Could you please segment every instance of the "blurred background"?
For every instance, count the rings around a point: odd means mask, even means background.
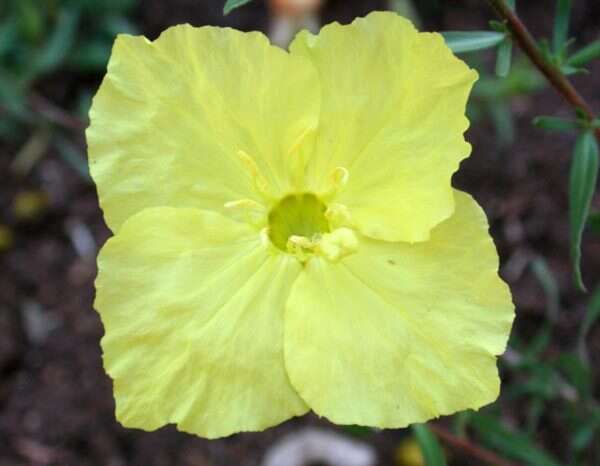
[[[282,34],[265,1],[256,0],[224,17],[222,0],[0,0],[0,466],[49,465],[238,466],[317,466],[419,466],[425,463],[411,430],[374,431],[352,426],[338,427],[309,414],[262,433],[247,433],[209,442],[166,427],[151,433],[123,428],[116,422],[110,381],[102,369],[99,341],[104,331],[92,306],[96,254],[109,235],[99,210],[95,189],[88,176],[84,135],[90,101],[101,80],[116,33],[143,34],[153,40],[166,27],[179,23],[222,25]],[[536,129],[530,122],[538,114],[569,117],[571,111],[518,52],[507,78],[495,78],[493,51],[462,56],[481,73],[468,108],[472,123],[467,135],[474,151],[454,178],[454,185],[473,194],[487,212],[502,261],[501,274],[513,291],[517,315],[509,349],[499,362],[504,387],[499,401],[481,411],[461,413],[429,424],[443,442],[444,454],[449,465],[600,465],[600,240],[600,222],[590,225],[583,238],[583,273],[591,292],[581,294],[573,285],[569,262],[567,179],[573,136]],[[485,1],[328,0],[305,24],[310,27],[336,20],[344,23],[375,9],[395,9],[412,18],[422,30],[484,30],[493,16]],[[600,1],[576,0],[570,28],[577,48],[600,37]],[[520,1],[519,13],[537,37],[551,36],[554,0]],[[588,65],[589,73],[573,76],[573,82],[598,113],[600,109],[600,60]],[[597,197],[592,208],[600,209]]]

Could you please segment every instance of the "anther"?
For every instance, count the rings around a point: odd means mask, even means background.
[[[309,252],[311,252],[317,247],[317,243],[304,236],[293,235],[288,238],[287,244],[287,248],[288,252],[296,256],[301,262],[305,262],[309,257]]]
[[[349,177],[349,173],[347,169],[343,167],[337,167],[330,173],[331,186],[327,192],[322,196],[328,200],[334,197],[345,187],[348,182]]]
[[[336,262],[358,250],[359,242],[357,237],[353,230],[346,228],[340,228],[330,233],[323,235],[318,244],[316,253],[323,255],[327,259],[332,262]]]

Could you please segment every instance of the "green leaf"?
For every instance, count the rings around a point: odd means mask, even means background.
[[[35,0],[23,0],[12,3],[17,6],[16,10],[17,14],[17,21],[21,32],[28,42],[33,43],[37,42],[43,38],[45,26],[44,8],[40,8]]]
[[[420,447],[424,458],[426,466],[446,466],[446,460],[442,449],[436,437],[425,424],[414,424],[412,427],[413,432]]]
[[[70,56],[68,62],[69,65],[81,71],[94,71],[96,72],[104,70],[108,62],[111,49],[111,44],[109,41],[97,39],[92,39],[82,42],[78,45]]]
[[[591,212],[588,218],[588,224],[592,232],[599,234],[600,234],[600,212]]]
[[[567,59],[566,63],[571,66],[576,67],[580,67],[600,57],[600,40],[596,40],[576,52]]]
[[[10,16],[7,20],[3,21],[0,25],[0,58],[11,50],[15,45],[18,39],[17,36],[17,28],[16,21]]]
[[[569,131],[581,129],[578,121],[558,117],[546,116],[537,116],[533,121],[534,126],[542,129],[554,131]]]
[[[564,52],[567,39],[569,25],[571,6],[571,0],[557,0],[553,34],[553,50],[556,56]]]
[[[515,136],[515,131],[514,115],[510,108],[510,105],[506,102],[500,100],[496,100],[488,105],[488,109],[490,113],[490,117],[494,125],[497,141],[502,148],[510,146],[514,142]]]
[[[494,20],[490,20],[488,24],[489,24],[490,28],[495,31],[504,34],[508,33],[508,29],[505,22]]]
[[[591,396],[593,384],[592,374],[588,366],[576,354],[563,352],[557,359],[554,364],[560,372],[566,379],[577,391],[580,397],[585,400]]]
[[[560,308],[560,295],[558,285],[554,276],[550,270],[545,260],[541,258],[536,258],[531,265],[532,270],[534,274],[544,290],[546,296],[547,306],[547,314],[550,321],[554,323],[557,320]]]
[[[227,0],[224,6],[224,7],[223,11],[224,15],[228,15],[231,11],[244,5],[248,3],[253,0]]]
[[[600,427],[600,417],[595,416],[585,420],[573,432],[571,439],[571,445],[574,451],[581,451],[588,447],[594,439],[595,433]]]
[[[499,32],[489,31],[447,31],[441,33],[448,47],[455,53],[462,53],[485,49],[494,47],[504,40],[506,36],[505,34]]]
[[[560,68],[561,72],[567,76],[578,74],[585,74],[589,72],[584,68],[579,68],[571,66],[567,64],[562,64],[564,65],[560,65]]]
[[[598,146],[592,131],[586,131],[579,136],[576,142],[571,164],[569,186],[569,209],[570,231],[570,249],[572,265],[574,271],[576,284],[581,290],[585,291],[580,269],[581,255],[581,244],[583,232],[588,217],[591,201],[595,190],[598,173]]]
[[[10,117],[23,121],[30,119],[30,113],[27,108],[25,94],[21,88],[17,80],[8,75],[0,74],[0,102],[2,102],[2,107],[7,110]]]
[[[471,425],[477,432],[483,443],[498,450],[505,456],[521,461],[530,466],[558,466],[561,464],[549,454],[538,447],[524,434],[510,431],[497,420],[490,416],[479,413],[473,413],[471,420]]]
[[[588,361],[586,339],[589,332],[592,327],[597,320],[600,319],[600,285],[594,292],[587,306],[586,314],[580,327],[578,339],[579,341],[578,345],[580,357],[585,361]]]
[[[497,56],[495,70],[496,75],[500,77],[505,77],[509,74],[510,69],[512,54],[512,40],[508,36],[499,44],[497,52]]]
[[[74,42],[79,19],[78,10],[64,9],[60,13],[53,31],[48,40],[46,41],[45,46],[35,57],[31,65],[29,78],[35,78],[37,75],[51,71],[60,65],[66,57],[70,49]]]

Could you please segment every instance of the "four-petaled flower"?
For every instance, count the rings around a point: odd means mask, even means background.
[[[122,35],[117,38],[104,81],[94,100],[88,132],[90,165],[107,223],[115,234],[100,253],[96,303],[106,331],[102,341],[105,369],[114,381],[117,417],[125,426],[152,429],[174,422],[179,429],[212,438],[237,432],[260,430],[311,410],[337,423],[395,428],[492,402],[499,392],[496,356],[504,350],[514,314],[509,290],[497,275],[498,259],[483,212],[471,197],[452,188],[449,180],[471,148],[462,135],[468,126],[464,105],[477,74],[451,53],[438,33],[418,33],[409,21],[390,13],[373,13],[347,26],[328,24],[317,36],[300,32],[288,52],[272,46],[264,35],[212,27],[173,26],[155,41]]]

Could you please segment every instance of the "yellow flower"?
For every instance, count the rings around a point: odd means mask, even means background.
[[[328,24],[317,37],[303,31],[293,42],[290,53],[271,46],[264,35],[211,27],[174,26],[153,43],[142,37],[118,36],[105,79],[93,103],[88,139],[91,169],[108,225],[115,234],[100,252],[96,302],[106,333],[102,340],[105,369],[114,381],[117,417],[126,426],[152,430],[171,422],[182,430],[213,438],[241,431],[261,430],[312,410],[336,423],[397,427],[493,402],[500,390],[495,357],[504,350],[514,313],[509,290],[497,275],[498,259],[483,212],[469,195],[451,189],[450,177],[471,150],[462,135],[468,125],[464,105],[477,74],[452,54],[438,34],[418,33],[408,21],[391,13],[374,13],[347,26]]]

